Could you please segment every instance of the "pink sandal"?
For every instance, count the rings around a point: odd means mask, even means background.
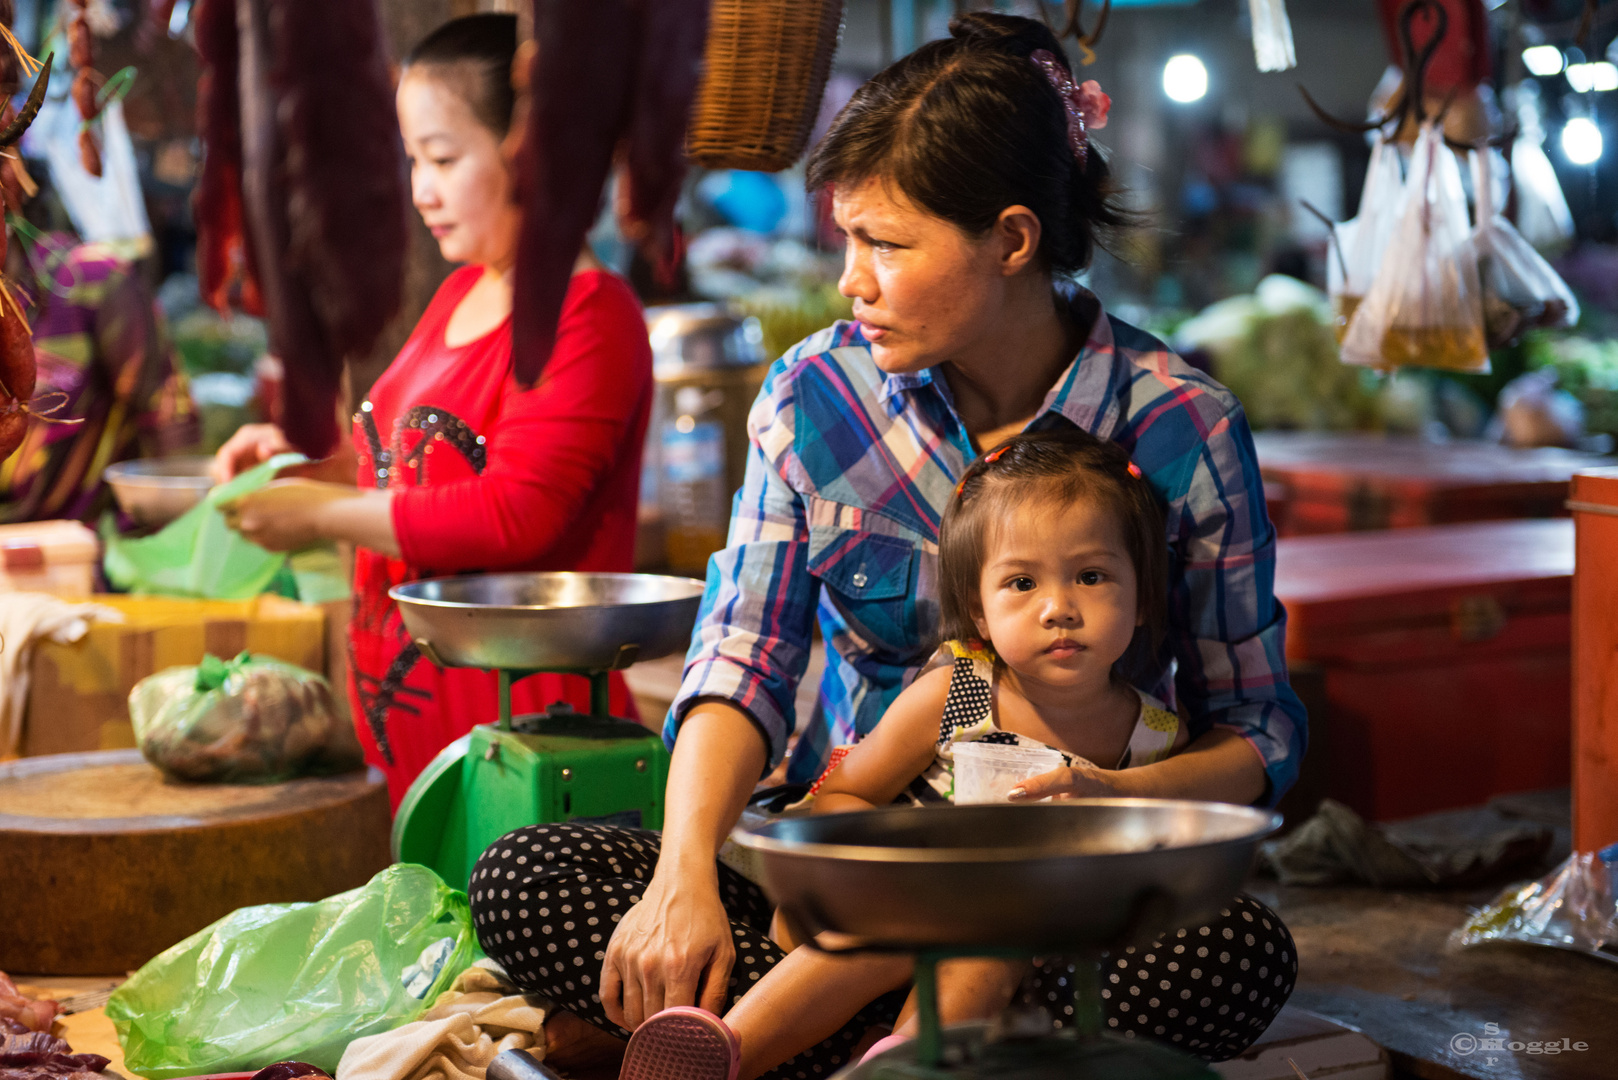
[[[700,1008],[679,1006],[666,1009],[649,1018],[631,1034],[618,1080],[736,1080],[739,1068],[739,1039],[718,1016]]]

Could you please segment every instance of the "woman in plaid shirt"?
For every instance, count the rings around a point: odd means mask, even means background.
[[[470,889],[491,957],[522,931],[486,883],[514,868],[525,889],[557,876],[634,901],[607,944],[583,946],[581,966],[592,978],[551,987],[545,963],[507,956],[514,977],[607,1030],[633,1030],[664,1007],[698,1004],[719,1014],[780,956],[749,907],[748,884],[714,859],[759,779],[783,758],[796,723],[792,705],[817,618],[829,655],[817,705],[794,748],[788,774],[799,781],[819,775],[831,750],[868,732],[937,647],[936,539],[941,514],[966,466],[981,450],[1020,430],[1071,425],[1121,445],[1166,506],[1170,570],[1168,637],[1142,689],[1183,711],[1193,740],[1181,754],[1138,769],[1088,771],[1071,785],[1080,794],[1197,798],[1272,805],[1292,783],[1305,745],[1305,713],[1286,679],[1283,611],[1272,595],[1274,545],[1248,425],[1235,397],[1148,335],[1114,318],[1071,279],[1089,263],[1099,232],[1125,223],[1106,164],[1086,135],[1104,124],[1108,99],[1093,82],[1076,86],[1059,44],[1040,22],[983,12],[956,19],[950,39],[930,43],[883,71],[856,94],[810,157],[809,187],[831,194],[834,219],[849,241],[839,290],[854,300],[854,323],[839,323],[801,342],[773,366],[750,417],[751,455],[725,549],[714,556],[680,694],[665,727],[673,750],[663,834],[599,834],[608,854],[579,848],[576,825],[522,829],[525,870],[503,864],[519,845],[502,840],[484,856]],[[1254,1039],[1291,989],[1267,973],[1257,1031],[1245,999],[1180,1013],[1178,997],[1139,1031],[1220,1057]],[[1285,927],[1266,909],[1269,944],[1296,969]]]

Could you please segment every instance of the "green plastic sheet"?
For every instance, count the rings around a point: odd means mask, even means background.
[[[414,1021],[472,960],[474,941],[467,898],[425,867],[398,863],[377,874],[366,886],[314,903],[270,904],[240,909],[155,957],[113,995],[105,1010],[115,1025],[129,1071],[152,1080],[258,1069],[281,1060],[302,1060],[333,1073],[348,1042]]]
[[[202,502],[151,536],[127,539],[118,534],[110,516],[102,521],[101,533],[105,546],[104,571],[115,589],[138,593],[210,599],[247,599],[266,591],[283,574],[288,562],[287,553],[272,553],[250,542],[227,526],[219,505],[257,490],[275,479],[279,470],[308,461],[303,455],[292,453],[278,455],[210,490]]]

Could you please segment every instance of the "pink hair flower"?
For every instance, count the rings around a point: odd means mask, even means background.
[[[1110,96],[1106,94],[1095,80],[1087,80],[1077,87],[1078,108],[1083,119],[1085,129],[1091,131],[1105,128],[1111,103]]]

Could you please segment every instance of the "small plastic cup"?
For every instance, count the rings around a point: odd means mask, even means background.
[[[1010,790],[1022,781],[1060,767],[1063,763],[1062,755],[1054,749],[1024,747],[982,742],[963,742],[953,745],[954,773],[954,803],[960,805],[1008,802]]]

